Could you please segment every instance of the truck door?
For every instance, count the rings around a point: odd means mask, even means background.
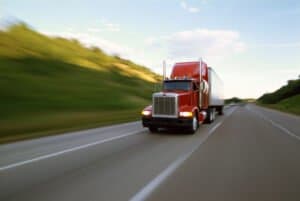
[[[198,104],[199,96],[199,87],[194,81],[193,84],[193,103],[191,104],[196,105]]]

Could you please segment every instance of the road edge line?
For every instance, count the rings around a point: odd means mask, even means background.
[[[283,126],[278,123],[275,122],[269,118],[268,118],[264,115],[259,112],[251,110],[251,109],[247,107],[247,109],[251,112],[255,113],[256,114],[266,121],[268,122],[275,127],[289,135],[289,136],[294,138],[298,140],[300,140],[300,136],[298,136]]]
[[[138,134],[139,133],[145,130],[146,129],[141,129],[139,130],[134,132],[128,133],[121,135],[105,139],[90,143],[74,147],[70,148],[60,151],[53,153],[40,156],[30,159],[27,160],[14,163],[0,167],[0,171],[4,171],[9,169],[24,165],[34,162],[35,162],[49,158],[55,157],[60,155],[83,149],[93,146],[101,144],[107,142],[115,140],[129,136]]]

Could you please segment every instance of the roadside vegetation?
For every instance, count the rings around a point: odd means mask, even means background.
[[[0,115],[0,142],[6,142],[80,129],[136,120],[140,118],[140,112],[143,107],[151,102],[151,93],[155,90],[155,86],[160,82],[161,77],[147,68],[116,56],[107,55],[101,49],[94,47],[85,47],[77,41],[60,38],[54,38],[43,35],[33,30],[24,24],[16,24],[0,32]]]
[[[300,79],[295,79],[297,80],[289,80],[287,84],[274,92],[265,94],[258,99],[257,103],[263,106],[269,107],[271,108],[280,110],[286,112],[292,113],[298,115],[300,115]]]
[[[231,104],[242,103],[243,101],[244,100],[237,97],[233,97],[231,98],[225,99],[225,104]]]

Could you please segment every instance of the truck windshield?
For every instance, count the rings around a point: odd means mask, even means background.
[[[167,81],[169,82],[164,82],[164,84],[163,89],[167,91],[172,90],[183,90],[187,91],[190,90],[191,86],[191,81]]]

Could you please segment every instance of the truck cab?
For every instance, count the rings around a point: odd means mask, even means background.
[[[209,85],[209,70],[207,66],[204,62],[184,62],[182,63],[176,63],[173,68],[170,78],[163,81],[162,91],[152,94],[152,105],[147,106],[142,112],[142,123],[144,127],[148,127],[151,132],[156,132],[160,128],[178,128],[187,130],[191,133],[195,133],[199,126],[199,123],[204,122],[208,116],[210,120],[216,110],[213,106],[209,107],[210,94]]]
[[[199,97],[199,83],[192,79],[177,79],[173,80],[165,80],[163,83],[163,87],[162,92],[154,93],[152,96],[152,101],[153,105],[149,106],[142,111],[143,116],[142,119],[144,127],[148,127],[151,132],[155,132],[159,128],[180,128],[189,130],[191,132],[195,132],[199,125],[199,119],[198,115],[199,111],[197,105]]]

